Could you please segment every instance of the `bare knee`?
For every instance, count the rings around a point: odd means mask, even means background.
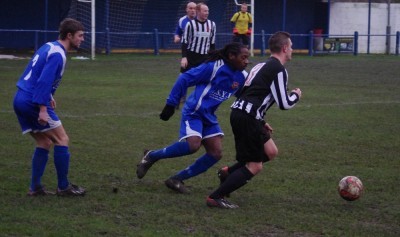
[[[58,144],[64,146],[68,146],[69,144],[69,138],[67,134],[63,134],[63,135],[59,137],[59,139]]]
[[[213,157],[218,160],[222,159],[222,136],[217,136],[209,138],[208,138],[203,141],[203,144],[206,150],[207,154]]]
[[[274,159],[278,154],[278,150],[275,146],[275,149],[268,150],[266,154],[268,157],[270,161]]]
[[[34,139],[36,143],[36,146],[47,150],[51,150],[50,149],[53,144],[53,141],[48,137],[45,135],[41,133],[35,133],[31,132],[30,134]]]
[[[261,162],[248,162],[246,165],[246,166],[250,172],[254,175],[255,175],[262,171],[263,167],[263,163]]]
[[[218,160],[222,159],[222,150],[220,149],[213,149],[215,150],[211,150],[207,151],[207,154],[213,157]]]
[[[190,150],[191,154],[194,153],[199,150],[202,144],[201,142],[201,138],[197,137],[190,137],[186,139],[186,141],[189,145]]]
[[[50,139],[46,138],[38,140],[36,140],[36,143],[38,147],[43,148],[47,150],[50,150],[51,146],[52,148],[53,143]]]
[[[273,140],[274,139],[269,139],[264,145],[264,151],[267,156],[269,161],[273,160],[278,154],[278,149],[276,145]]]
[[[46,136],[48,136],[52,141],[55,145],[66,146],[70,145],[69,144],[69,138],[67,134],[62,126],[60,126],[55,129],[45,132]]]

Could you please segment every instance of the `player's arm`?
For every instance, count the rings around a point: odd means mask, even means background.
[[[45,125],[48,121],[48,117],[47,106],[50,102],[51,107],[55,108],[55,101],[52,96],[53,90],[53,84],[56,79],[58,74],[60,71],[59,66],[60,68],[60,59],[62,64],[62,57],[58,54],[54,54],[49,57],[47,62],[44,67],[40,76],[37,81],[33,95],[32,102],[38,105],[40,109],[39,114],[38,121],[41,125]]]
[[[182,40],[181,39],[183,32],[179,24],[180,23],[178,23],[175,30],[174,37],[174,43],[178,43]]]
[[[162,111],[159,118],[165,121],[168,121],[170,117],[174,114],[176,105],[179,104],[183,94],[186,93],[188,87],[195,86],[207,77],[207,72],[209,78],[212,74],[208,72],[211,70],[208,64],[203,64],[198,67],[190,70],[180,75],[174,85],[167,99],[166,104]]]
[[[192,35],[192,28],[190,24],[190,22],[187,22],[184,29],[181,42],[181,54],[182,52],[181,66],[182,68],[186,68],[188,64],[187,55],[188,49],[188,45],[191,39]]]
[[[60,66],[62,67],[63,63],[61,55],[56,53],[50,56],[44,67],[40,76],[37,81],[33,94],[32,102],[39,105],[47,105],[51,100],[52,94],[54,93],[53,86],[54,83],[57,78],[60,71]]]
[[[299,100],[301,96],[301,89],[297,88],[293,90],[288,94],[286,84],[287,86],[287,76],[285,72],[283,71],[279,71],[281,72],[277,73],[270,87],[272,93],[276,102],[278,105],[280,109],[285,110],[292,109]]]
[[[216,39],[216,27],[215,22],[212,22],[212,27],[213,25],[212,29],[210,43],[210,50],[213,51],[216,49],[216,43],[215,45]]]
[[[171,91],[167,99],[167,105],[175,106],[179,104],[182,97],[189,87],[192,87],[198,84],[203,83],[208,83],[210,77],[213,69],[213,63],[204,63],[199,66],[190,70],[180,74],[171,90]]]

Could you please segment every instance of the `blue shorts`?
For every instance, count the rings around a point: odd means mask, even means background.
[[[204,123],[200,116],[194,115],[182,115],[180,130],[179,142],[189,137],[196,136],[200,137],[200,138],[204,139],[217,136],[223,136],[224,134],[218,123],[214,123],[212,124],[208,123]]]
[[[32,103],[32,97],[28,94],[18,89],[14,98],[13,106],[23,133],[24,134],[31,132],[44,132],[55,128],[61,126],[61,122],[54,110],[54,109],[47,105],[47,111],[49,116],[48,123],[44,126],[39,124],[38,120],[40,108],[37,105]]]

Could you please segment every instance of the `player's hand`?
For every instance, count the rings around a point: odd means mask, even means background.
[[[175,106],[173,106],[166,104],[162,111],[160,115],[160,119],[166,121],[168,121],[173,114],[174,114],[175,110]]]
[[[39,117],[38,116],[38,121],[40,125],[45,126],[48,122],[49,117],[46,106],[40,106]]]
[[[237,28],[233,28],[233,34],[236,35],[238,34],[238,32]]]
[[[56,107],[56,102],[54,98],[52,98],[50,102],[50,104],[51,108],[55,109]]]
[[[252,28],[249,28],[246,34],[249,36],[250,36],[252,32]]]
[[[186,57],[185,57],[184,56],[181,60],[181,68],[185,69],[186,67],[187,69],[188,61]]]
[[[301,92],[300,88],[296,88],[294,89],[290,92],[295,93],[299,96],[299,100],[300,99],[302,95],[302,90]]]
[[[273,132],[273,128],[267,123],[266,122],[264,126],[265,128],[268,132],[270,134],[274,133]]]
[[[174,38],[174,43],[178,43],[181,42],[181,38],[177,35],[175,35]]]

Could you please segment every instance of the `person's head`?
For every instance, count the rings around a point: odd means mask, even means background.
[[[235,69],[241,71],[245,69],[249,63],[249,52],[248,47],[240,43],[235,42],[227,44],[222,49],[211,52],[207,61],[207,62],[212,61],[217,61],[215,60],[223,59],[224,61]]]
[[[59,30],[59,39],[62,41],[66,42],[68,41],[67,49],[74,48],[78,48],[80,45],[83,40],[84,42],[84,27],[82,23],[74,19],[70,18],[66,18],[60,23]]]
[[[209,13],[209,9],[207,5],[204,3],[198,3],[196,7],[196,16],[199,21],[203,22],[207,20],[208,18]]]
[[[242,3],[241,6],[241,12],[243,12],[243,13],[247,12],[248,8],[248,5],[246,3]]]
[[[292,42],[290,38],[291,37],[289,33],[287,32],[280,31],[275,33],[270,37],[268,42],[270,51],[272,55],[277,56],[285,62],[290,61],[292,57],[292,50],[293,52],[292,46]]]
[[[191,19],[194,19],[196,15],[196,4],[193,2],[189,2],[186,7],[186,9],[187,17]]]

